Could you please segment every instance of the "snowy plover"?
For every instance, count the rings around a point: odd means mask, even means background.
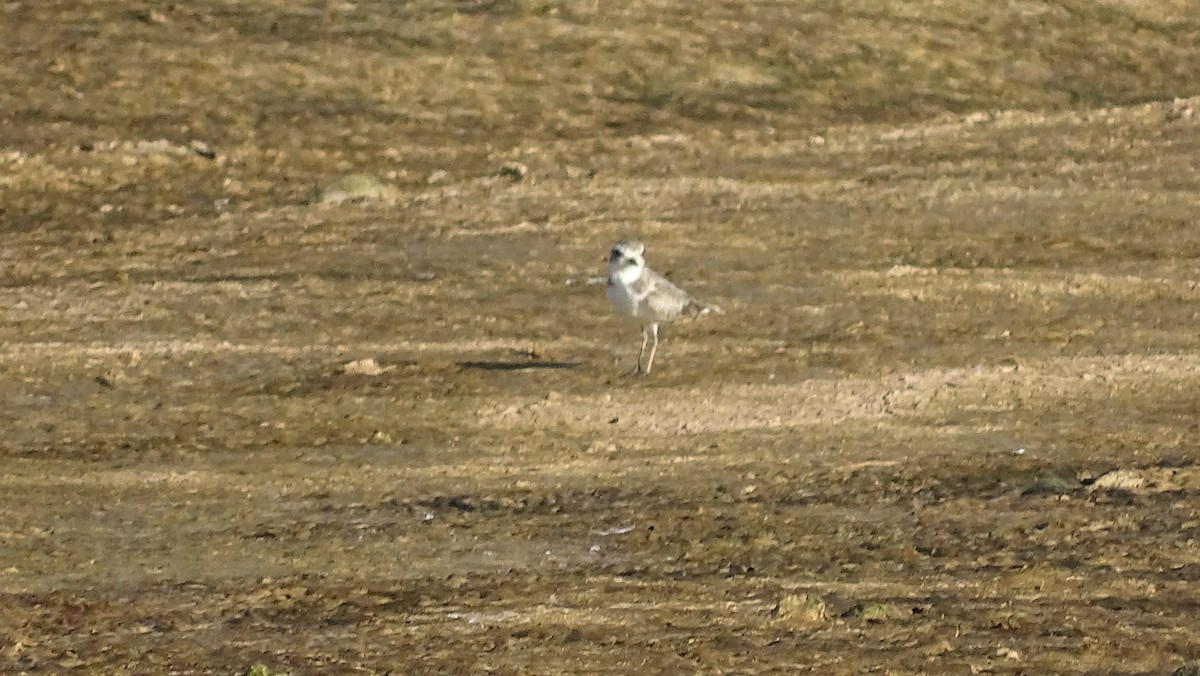
[[[720,312],[719,308],[701,303],[686,292],[646,266],[643,256],[646,247],[640,241],[622,240],[613,245],[608,266],[607,296],[618,314],[638,320],[642,328],[642,343],[634,373],[645,375],[650,373],[658,343],[658,324],[671,322],[682,317],[694,317],[712,312]],[[643,358],[649,344],[649,354],[643,369]]]

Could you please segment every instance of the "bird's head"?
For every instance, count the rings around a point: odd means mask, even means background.
[[[609,259],[608,266],[610,278],[615,278],[626,284],[633,282],[640,277],[645,266],[643,254],[646,247],[641,242],[630,240],[620,240],[613,247]]]

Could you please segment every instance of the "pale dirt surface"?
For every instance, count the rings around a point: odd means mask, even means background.
[[[934,3],[718,3],[702,14],[676,3],[205,3],[0,3],[0,31],[10,36],[0,66],[0,454],[0,673],[239,674],[257,661],[293,673],[1165,673],[1200,660],[1200,99],[1200,7],[1188,2]],[[649,264],[725,313],[667,328],[653,377],[629,379],[639,333],[610,316],[600,279],[610,242],[626,234],[646,240]],[[312,199],[340,176],[364,173],[383,181],[383,200]]]

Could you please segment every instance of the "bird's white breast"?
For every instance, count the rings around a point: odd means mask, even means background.
[[[619,265],[610,267],[607,295],[616,312],[621,315],[635,318],[639,316],[645,297],[645,293],[639,294],[637,290],[638,282],[643,272],[643,266],[634,266]]]
[[[623,283],[618,278],[611,278],[606,291],[608,298],[613,305],[616,312],[621,315],[631,317],[636,317],[641,298],[637,297],[630,286]]]

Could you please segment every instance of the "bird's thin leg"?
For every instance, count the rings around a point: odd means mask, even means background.
[[[636,365],[633,371],[634,375],[642,374],[642,363],[643,359],[649,339],[649,334],[646,327],[642,325],[642,341],[638,356]]]
[[[647,375],[650,373],[655,354],[658,346],[658,324],[650,324],[648,333],[652,340],[649,354],[643,375]]]

